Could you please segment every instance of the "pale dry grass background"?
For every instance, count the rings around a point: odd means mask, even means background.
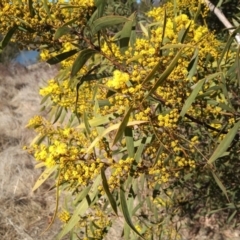
[[[60,224],[57,220],[52,228],[41,236],[41,234],[47,226],[55,208],[55,192],[48,191],[51,183],[47,183],[33,194],[31,190],[37,178],[41,174],[41,169],[34,169],[35,162],[34,159],[22,150],[22,146],[30,143],[34,136],[33,132],[24,128],[28,121],[33,115],[39,114],[40,105],[40,98],[38,94],[38,89],[49,79],[55,76],[59,69],[42,63],[26,67],[16,64],[11,64],[7,66],[0,65],[0,192],[0,240],[53,240],[60,229]],[[184,240],[206,240],[210,239],[219,240],[236,240],[240,239],[240,231],[237,230],[233,231],[220,227],[219,222],[219,216],[213,214],[213,216],[200,219],[198,222],[192,222],[188,219],[179,220],[183,226],[182,232]],[[121,239],[121,229],[124,223],[123,216],[116,220],[106,238],[108,240],[116,240]],[[64,239],[70,239],[67,235]]]
[[[22,150],[22,146],[28,143],[33,139],[34,135],[32,131],[26,129],[25,126],[30,118],[35,114],[39,112],[40,106],[40,98],[38,94],[39,86],[43,85],[45,81],[55,76],[58,70],[57,67],[51,67],[46,64],[39,64],[26,67],[16,64],[10,64],[6,66],[0,64],[0,193],[0,240],[23,240],[39,239],[52,240],[59,230],[60,225],[57,221],[52,229],[41,236],[40,235],[47,226],[50,218],[54,211],[55,203],[55,192],[48,192],[50,185],[46,184],[39,190],[33,194],[31,190],[37,178],[41,174],[41,169],[34,169],[35,164],[34,159]]]

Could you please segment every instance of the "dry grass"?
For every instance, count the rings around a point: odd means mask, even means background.
[[[39,112],[40,97],[38,95],[38,89],[44,82],[55,75],[58,71],[57,67],[50,67],[46,64],[41,64],[33,65],[27,68],[16,64],[12,64],[7,66],[0,65],[0,160],[0,189],[1,193],[0,198],[0,239],[5,240],[19,240],[24,239],[29,240],[34,239],[47,239],[52,240],[59,229],[60,224],[56,223],[51,230],[45,233],[41,237],[40,235],[48,225],[50,218],[54,211],[55,203],[55,193],[48,191],[50,185],[45,184],[40,190],[33,194],[31,190],[37,178],[42,171],[38,169],[34,169],[34,159],[22,150],[22,146],[30,142],[33,137],[33,132],[24,128],[28,121],[33,115]]]

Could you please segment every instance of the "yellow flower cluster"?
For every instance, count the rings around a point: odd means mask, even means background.
[[[119,48],[118,45],[110,41],[112,40],[110,39],[109,43],[104,42],[103,46],[101,47],[101,51],[109,57],[113,57],[113,58],[112,60],[118,59],[116,60],[120,61],[118,60],[123,60],[124,58],[124,57],[121,53]]]
[[[163,116],[164,115],[159,115],[158,118],[159,122],[159,126],[162,127],[173,128],[173,129],[177,127],[177,124],[179,117],[178,109],[174,109],[170,111],[170,112]]]
[[[154,184],[168,182],[171,178],[179,176],[183,168],[187,171],[196,168],[196,163],[192,160],[199,140],[195,136],[188,143],[177,139],[179,118],[179,113],[186,99],[192,91],[191,87],[198,81],[197,75],[201,75],[205,62],[207,53],[214,59],[218,54],[219,43],[215,38],[213,34],[208,32],[206,27],[196,25],[184,12],[167,19],[164,39],[162,39],[163,27],[160,23],[151,28],[149,37],[138,38],[133,46],[129,47],[123,55],[118,46],[114,42],[104,43],[101,49],[110,63],[113,59],[113,64],[116,68],[115,61],[119,64],[127,63],[127,71],[114,70],[113,77],[102,80],[102,84],[117,92],[108,98],[110,104],[99,106],[98,114],[105,115],[112,113],[117,113],[121,116],[129,106],[134,106],[134,111],[130,118],[132,120],[152,121],[152,127],[157,135],[157,140],[152,143],[152,149],[148,147],[144,153],[146,157],[138,164],[138,171],[142,172],[149,167],[148,173],[153,176],[150,185],[154,188]],[[62,181],[77,182],[85,185],[97,175],[104,164],[95,156],[91,157],[86,161],[84,157],[84,150],[90,142],[84,135],[80,141],[76,136],[71,141],[66,129],[55,131],[53,127],[36,119],[35,125],[45,125],[41,128],[37,127],[37,131],[46,133],[46,125],[51,131],[51,142],[49,146],[41,145],[34,149],[36,159],[45,162],[47,166],[59,164],[63,170]],[[42,96],[50,95],[52,102],[75,112],[76,92],[76,83],[70,87],[68,79],[59,80],[51,79],[46,87],[39,90]],[[179,49],[167,45],[181,44],[180,32],[190,27],[185,37],[184,43],[189,44],[185,49],[174,70],[168,77],[156,90],[152,96],[159,100],[165,107],[164,113],[154,110],[155,106],[150,106],[149,102],[143,100],[144,96],[154,85],[158,79],[158,75],[165,71]],[[103,156],[107,159],[113,172],[108,181],[111,191],[119,186],[120,178],[125,178],[129,173],[133,159],[128,158],[115,163],[111,162],[112,154],[104,142],[100,141],[98,147],[105,152]],[[82,113],[86,111],[92,114],[94,105],[90,101],[95,83],[88,84],[84,83],[79,91],[77,106],[77,112]],[[188,114],[196,118],[207,118],[207,116],[215,116],[222,110],[212,105],[203,108],[201,104],[197,102],[188,110]],[[188,77],[188,67],[196,48],[198,48],[199,66],[196,76]],[[156,14],[166,9],[170,16],[174,13],[169,12],[172,3],[167,2],[162,8],[153,9],[149,14],[156,21],[162,20],[163,15]],[[159,62],[161,63],[155,77],[145,85],[143,84],[145,79]],[[153,164],[158,144],[163,145],[163,150],[156,164]],[[68,42],[63,42],[64,51],[72,50],[74,46]],[[138,129],[148,134],[152,131],[151,127],[142,126]],[[100,100],[105,98],[107,91],[101,90],[96,99]],[[47,59],[51,53],[44,49],[41,53],[42,59]],[[202,94],[207,91],[212,85],[208,82],[204,87]],[[97,133],[93,128],[91,137],[96,137]],[[159,52],[161,44],[166,48]],[[189,7],[196,8],[196,2]],[[62,137],[65,141],[59,141]],[[90,114],[90,119],[94,116]],[[68,66],[67,62],[64,67]]]
[[[83,232],[87,231],[87,236],[89,237],[80,238],[84,240],[89,240],[89,238],[103,238],[106,234],[107,233],[106,228],[109,228],[112,224],[112,218],[111,218],[104,212],[100,206],[94,205],[96,206],[93,206],[91,210],[92,210],[91,213],[85,214],[84,216],[80,217],[79,225]],[[91,221],[94,221],[94,225],[92,226],[89,225],[91,224],[87,224]]]
[[[101,114],[104,115],[111,113],[116,113],[116,112],[121,115],[122,114],[125,112],[126,107],[129,107],[130,105],[130,99],[129,99],[121,93],[116,93],[116,94],[108,99],[111,105],[112,106],[106,106],[100,109]]]
[[[54,131],[54,129],[51,123],[47,120],[41,116],[37,115],[36,115],[32,118],[31,118],[26,126],[26,127],[30,128],[34,128],[36,132],[41,134],[42,135],[48,134],[51,135]]]
[[[214,104],[201,99],[218,81],[217,77],[204,84],[198,96],[189,108],[185,117],[179,118],[181,110],[192,91],[192,87],[208,74],[206,71],[220,53],[219,48],[220,44],[216,39],[213,33],[209,32],[205,26],[199,26],[186,14],[187,6],[190,12],[196,11],[199,1],[177,0],[177,4],[182,7],[183,11],[177,8],[173,11],[174,7],[172,3],[168,2],[161,7],[155,8],[147,14],[157,23],[148,28],[149,32],[143,34],[122,54],[118,45],[110,39],[106,42],[101,39],[102,45],[99,59],[103,59],[103,65],[107,62],[113,70],[109,70],[113,76],[98,81],[84,82],[76,94],[76,89],[79,79],[69,79],[69,75],[65,78],[60,76],[50,80],[47,86],[39,90],[42,96],[49,96],[54,107],[59,106],[66,109],[85,124],[85,129],[81,130],[71,127],[71,120],[68,126],[56,125],[39,116],[30,120],[28,127],[33,127],[41,136],[45,136],[48,141],[33,145],[28,149],[38,161],[44,162],[47,167],[58,166],[60,177],[59,185],[66,182],[75,190],[80,191],[86,186],[91,184],[100,173],[102,168],[108,168],[109,172],[108,183],[111,193],[119,189],[120,183],[128,178],[131,172],[136,179],[143,174],[147,176],[147,184],[150,190],[154,189],[158,184],[168,184],[177,179],[203,165],[195,160],[198,153],[198,147],[201,143],[196,133],[198,127],[197,122],[202,121],[217,129],[222,127],[219,117],[224,110],[219,103],[225,103],[220,90],[212,93],[211,97],[215,100]],[[116,161],[114,157],[114,152],[109,145],[112,138],[112,132],[104,137],[99,137],[105,128],[121,121],[124,113],[128,107],[132,107],[131,121],[148,121],[148,123],[132,127],[134,147],[149,140],[148,144],[143,149],[136,165],[135,158],[127,156],[127,138],[121,138],[121,142],[115,145],[122,155],[120,160]],[[109,226],[108,215],[94,206],[91,213],[86,214],[80,221],[80,227],[88,229],[87,221],[94,220],[99,229],[90,230],[94,237],[102,238],[105,227]],[[162,82],[161,78],[178,52],[183,45],[182,55],[178,60],[174,69]],[[62,38],[61,46],[63,46],[61,53],[74,49],[76,47],[68,41],[74,39]],[[198,63],[195,73],[189,73],[189,67],[195,53],[198,53]],[[172,202],[164,199],[156,198],[153,202],[159,208],[165,206],[171,206]],[[49,50],[43,49],[40,56],[44,60],[56,55]],[[79,74],[84,75],[87,71],[88,66],[95,66],[94,58],[99,56],[93,56]],[[63,8],[65,20],[73,16],[74,9]],[[62,68],[69,70],[74,58],[62,62]],[[114,119],[110,118],[107,124],[101,122],[102,116],[114,113]],[[168,12],[164,38],[162,21],[163,23],[164,9]],[[98,141],[93,151],[85,152],[96,137]],[[69,220],[67,212],[63,212],[60,217],[65,223]],[[85,7],[91,7],[92,2],[80,1]],[[235,119],[231,116],[227,119],[231,127]],[[98,188],[103,197],[105,193],[101,184]],[[215,131],[209,131],[213,137],[219,134]],[[153,69],[158,63],[158,69],[152,74]],[[79,6],[76,0],[69,3]],[[58,19],[58,14],[51,17]],[[186,115],[192,116],[190,121]],[[93,121],[97,126],[92,127]],[[209,132],[203,127],[202,131]],[[50,22],[54,27],[56,23]],[[141,151],[141,145],[137,151]],[[124,146],[124,150],[118,148]],[[121,66],[125,67],[123,72]],[[99,121],[99,126],[95,123]],[[157,83],[161,80],[161,84]],[[188,29],[187,33],[183,34]]]
[[[198,78],[194,76],[188,79],[188,67],[195,51],[194,47],[198,47],[198,55],[200,63],[198,70],[199,73],[204,71],[204,62],[207,55],[208,55],[214,58],[218,55],[217,51],[219,44],[212,33],[208,33],[207,28],[203,26],[199,27],[196,27],[192,20],[190,20],[186,14],[181,14],[172,19],[168,18],[165,31],[165,38],[163,45],[179,43],[180,39],[177,33],[180,32],[190,26],[189,30],[185,38],[185,42],[189,44],[189,48],[186,47],[183,57],[179,59],[178,63],[174,70],[163,84],[157,88],[156,94],[164,100],[166,105],[179,108],[183,106],[184,101],[191,91],[191,86],[197,82]],[[163,63],[159,67],[159,72],[163,72],[169,65],[173,57],[177,53],[177,49],[171,48],[170,47],[163,51],[162,57],[159,54],[159,48],[162,41],[162,34],[163,30],[161,25],[151,29],[151,36],[149,39],[141,38],[137,39],[134,47],[130,47],[123,55],[129,69],[133,69],[129,73],[129,79],[130,81],[128,85],[119,83],[119,78],[107,80],[107,85],[122,91],[123,94],[127,94],[128,98],[133,100],[134,107],[139,105],[139,100],[143,99],[145,90],[147,90],[150,86],[143,86],[142,83],[147,75],[151,72],[153,67],[159,62]],[[154,80],[150,83],[154,85]]]
[[[110,166],[110,169],[114,171],[112,173],[108,180],[109,187],[110,191],[112,191],[120,186],[120,181],[127,178],[128,176],[134,160],[134,159],[129,157],[125,159],[120,159],[118,162],[114,163]],[[99,186],[99,190],[103,192],[103,190],[102,186]]]
[[[41,45],[41,43],[48,44],[53,46],[59,45],[59,42],[54,42],[53,36],[57,28],[63,25],[64,22],[67,22],[75,18],[76,18],[75,24],[79,26],[86,24],[86,21],[89,15],[91,15],[95,9],[94,2],[93,0],[83,0],[75,1],[77,0],[72,0],[67,3],[62,0],[56,2],[58,3],[35,0],[32,1],[32,5],[33,9],[31,9],[29,3],[26,1],[19,1],[13,4],[8,0],[4,0],[0,2],[4,7],[0,11],[0,30],[4,33],[14,26],[18,26],[20,28],[14,36],[15,41],[19,43],[25,43],[28,48],[28,44],[34,44]],[[24,31],[25,28],[31,31]],[[64,5],[70,5],[69,7]],[[69,39],[67,40],[71,39],[71,35]]]
[[[96,156],[92,155],[86,158],[85,153],[85,149],[89,146],[90,142],[83,132],[78,132],[73,128],[66,127],[64,128],[58,126],[54,126],[49,122],[41,117],[37,116],[29,121],[28,127],[34,127],[40,136],[45,136],[48,141],[47,143],[35,144],[28,148],[27,149],[30,153],[34,155],[35,159],[38,161],[44,162],[46,167],[51,167],[57,165],[59,168],[60,173],[60,177],[59,184],[63,182],[67,181],[72,184],[73,187],[78,185],[85,186],[92,180],[100,173],[101,169],[104,165]]]
[[[154,187],[157,183],[164,183],[168,182],[170,177],[170,173],[167,168],[166,168],[164,164],[164,160],[167,158],[167,154],[163,153],[159,156],[159,160],[153,165],[155,166],[150,167],[148,171],[148,174],[153,177],[148,183],[150,187]]]
[[[61,92],[59,87],[57,83],[54,79],[50,79],[48,82],[48,86],[43,88],[39,90],[39,94],[42,96],[45,96],[49,94],[55,95],[59,95]],[[53,100],[54,102],[54,99]]]
[[[58,217],[62,222],[67,223],[70,219],[71,218],[70,213],[66,210],[61,211],[63,212],[58,213]]]
[[[145,109],[145,110],[135,114],[135,119],[138,120],[144,121],[148,121],[150,112],[151,112],[151,110],[149,107]]]
[[[127,83],[129,80],[129,75],[127,73],[123,73],[118,70],[115,70],[113,74],[113,78],[107,82],[107,86],[114,89],[118,90],[119,89],[125,89],[127,87]]]
[[[182,167],[191,166],[189,167],[194,168],[196,167],[195,165],[195,161],[193,160],[187,160],[186,158],[177,156],[174,161],[176,162],[178,167]]]
[[[70,163],[70,161],[67,162],[64,158],[60,159],[60,167],[65,171],[61,173],[61,182],[65,182],[66,181],[71,184],[71,185],[74,190],[74,187],[79,186],[83,187],[88,185],[90,182],[94,180],[96,176],[100,174],[101,170],[101,169],[104,165],[104,163],[103,163],[98,160],[94,159],[90,159],[86,160],[87,159],[78,160],[79,158],[79,154],[75,160],[74,162],[73,159]]]
[[[59,54],[73,50],[77,48],[70,43],[68,42],[65,43],[62,43],[62,47],[59,51],[55,52],[56,51],[52,52],[48,49],[41,49],[40,52],[40,57],[42,61],[46,61],[50,59],[51,58],[55,57]],[[64,68],[71,67],[73,64],[75,60],[77,55],[76,54],[60,62],[62,68]],[[84,73],[86,72],[84,68],[79,72]]]
[[[166,208],[173,206],[173,200],[172,202],[171,198],[167,197],[168,198],[157,197],[153,199],[151,199],[155,205],[159,208],[164,207],[168,207]]]
[[[174,6],[173,2],[169,1],[168,1],[162,6],[157,8],[153,8],[152,10],[147,13],[149,17],[153,17],[156,21],[160,21],[164,18],[163,17],[166,10],[167,17],[171,18],[175,16],[176,12],[178,11],[182,13],[190,12],[190,14],[194,16],[197,12],[198,11],[199,3],[201,3],[201,8],[200,15],[201,13],[202,17],[206,17],[207,13],[209,12],[209,8],[204,4],[204,1],[200,0],[176,0],[176,5]]]
[[[92,90],[94,86],[86,83],[83,83],[80,90],[79,89],[78,101],[76,102],[77,98],[76,89],[77,88],[73,86],[69,86],[69,80],[58,81],[55,79],[50,79],[47,86],[43,88],[40,89],[39,92],[41,96],[45,96],[49,95],[53,103],[55,103],[62,107],[68,108],[73,111],[77,110],[78,113],[82,113],[86,110],[90,109],[92,105],[92,102],[87,99],[91,99],[92,95]],[[84,69],[81,71],[85,71]],[[84,92],[84,94],[81,93]]]

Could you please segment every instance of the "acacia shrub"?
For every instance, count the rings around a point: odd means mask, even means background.
[[[102,239],[121,215],[125,219],[123,234],[125,239],[134,238],[138,235],[146,239],[162,235],[167,239],[172,239],[179,234],[170,219],[177,217],[194,216],[197,211],[199,216],[223,209],[229,221],[238,217],[238,163],[237,159],[239,119],[238,105],[232,106],[236,91],[231,86],[238,84],[234,74],[237,64],[236,51],[233,44],[229,51],[206,26],[200,25],[196,20],[199,16],[206,18],[208,11],[207,7],[195,1],[182,0],[165,2],[162,6],[149,11],[141,22],[137,21],[136,14],[126,10],[129,5],[116,3],[115,8],[107,1],[101,1],[77,1],[50,3],[34,1],[27,5],[23,2],[19,5],[11,5],[6,1],[1,13],[8,31],[6,39],[14,32],[13,38],[25,44],[34,39],[32,44],[39,49],[42,60],[52,64],[60,63],[62,68],[57,77],[49,80],[48,85],[40,90],[45,108],[49,109],[49,119],[37,115],[29,121],[28,127],[34,128],[38,136],[27,149],[45,169],[33,189],[38,188],[53,172],[56,179],[56,188],[58,195],[63,190],[72,192],[73,197],[59,213],[59,217],[64,223],[59,239],[70,231],[78,237],[84,239],[97,238]]]

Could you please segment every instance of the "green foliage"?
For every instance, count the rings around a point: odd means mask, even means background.
[[[180,236],[182,229],[177,229],[171,219],[194,216],[198,217],[220,211],[229,223],[238,219],[239,195],[239,161],[238,157],[240,124],[239,117],[239,51],[233,40],[238,28],[227,42],[220,42],[213,33],[208,31],[207,27],[199,24],[206,17],[207,9],[196,1],[184,0],[168,1],[159,8],[154,8],[140,18],[138,13],[132,13],[132,3],[99,0],[94,2],[81,0],[65,3],[29,2],[29,7],[23,4],[23,8],[30,11],[28,19],[24,17],[19,9],[17,19],[14,11],[10,11],[17,27],[14,37],[24,42],[32,36],[34,46],[39,46],[41,59],[51,64],[60,63],[62,68],[57,77],[48,81],[48,85],[40,90],[44,105],[49,111],[49,119],[37,115],[29,121],[28,127],[34,128],[38,136],[28,150],[46,169],[35,185],[34,190],[42,184],[54,171],[56,179],[57,203],[60,191],[70,191],[73,199],[68,202],[70,211],[64,210],[58,216],[64,223],[58,239],[71,232],[79,239],[103,239],[119,217],[124,218],[123,235],[125,239],[154,239],[158,237],[165,239],[174,239]],[[6,3],[2,15],[13,7]],[[5,39],[9,40],[13,28],[9,28]],[[43,32],[46,21],[51,34]],[[22,37],[23,28],[29,34],[27,39]],[[35,27],[32,19],[37,15]]]

